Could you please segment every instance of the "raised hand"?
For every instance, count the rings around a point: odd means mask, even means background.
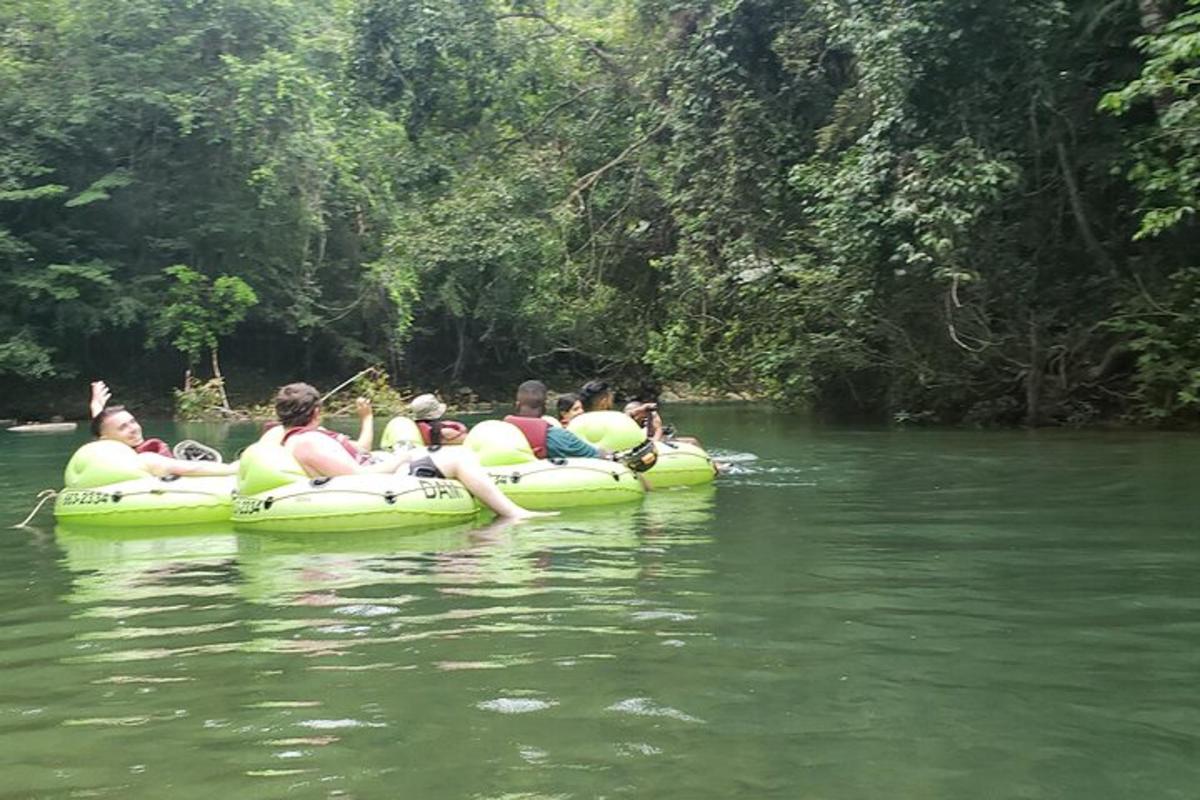
[[[90,417],[95,418],[104,409],[112,395],[111,392],[103,380],[91,382],[91,395],[89,405]]]
[[[360,432],[356,442],[358,448],[364,452],[368,452],[372,449],[374,440],[374,421],[371,401],[365,397],[357,397],[355,403],[355,409],[360,421]]]

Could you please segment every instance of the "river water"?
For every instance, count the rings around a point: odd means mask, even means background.
[[[0,531],[0,798],[724,798],[1195,798],[1200,788],[1200,438],[1151,433],[989,432],[833,428],[788,415],[709,407],[675,409],[675,422],[736,462],[713,488],[654,494],[640,506],[570,514],[547,522],[366,535],[245,535],[222,529],[99,536],[56,530],[46,510],[31,529]],[[68,454],[85,436],[0,434],[0,520],[10,525],[28,513],[37,490],[57,486]],[[233,453],[255,436],[252,427],[186,427],[148,421],[146,435],[201,438]]]

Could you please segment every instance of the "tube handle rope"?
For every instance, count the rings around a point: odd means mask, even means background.
[[[28,524],[40,511],[47,501],[57,496],[58,492],[53,489],[43,489],[37,496],[37,503],[33,509],[27,517],[19,523],[11,527],[14,529],[26,528]]]

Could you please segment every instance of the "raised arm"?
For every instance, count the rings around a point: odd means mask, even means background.
[[[657,411],[656,407],[646,412],[652,415],[652,433],[650,437],[653,441],[661,441],[664,437],[664,428],[661,416]]]
[[[625,413],[637,422],[641,428],[646,429],[646,414],[651,415],[651,425],[646,437],[655,441],[661,441],[664,436],[663,423],[661,417],[657,412],[657,404],[652,402],[640,403],[635,401],[627,404],[625,408]]]
[[[359,449],[365,452],[370,452],[373,445],[374,435],[373,410],[370,399],[359,396],[356,400],[356,411],[360,420],[360,432],[356,442]]]
[[[105,407],[108,401],[111,397],[111,392],[103,380],[91,382],[91,395],[89,403],[89,410],[90,414],[89,419],[94,419]]]

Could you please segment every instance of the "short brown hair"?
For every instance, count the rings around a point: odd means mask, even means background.
[[[299,382],[286,385],[280,388],[275,399],[275,409],[280,422],[284,427],[293,427],[306,425],[311,419],[314,410],[320,406],[320,395],[314,387],[306,383]]]
[[[103,424],[107,418],[119,412],[127,410],[123,405],[105,406],[90,422],[90,430],[95,437],[100,437]]]

